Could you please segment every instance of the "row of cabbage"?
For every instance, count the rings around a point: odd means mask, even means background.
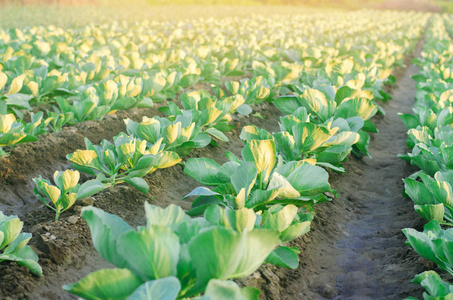
[[[420,216],[428,221],[422,233],[409,227],[403,230],[408,244],[421,256],[436,263],[439,269],[446,271],[453,276],[453,229],[443,229],[453,225],[453,155],[453,132],[452,128],[453,118],[452,70],[453,42],[446,29],[452,25],[448,17],[435,16],[427,34],[427,38],[421,57],[415,61],[421,68],[419,74],[413,77],[417,83],[416,102],[413,109],[414,114],[400,114],[401,118],[408,130],[407,144],[413,151],[401,157],[420,169],[419,171],[404,180],[405,194],[414,201],[414,209]],[[435,271],[427,271],[415,276],[413,282],[424,287],[426,291],[423,295],[423,299],[450,299],[453,295],[453,285],[442,280],[441,276]],[[411,297],[407,299],[417,299]]]
[[[298,267],[298,249],[280,245],[307,233],[313,216],[313,204],[330,200],[327,193],[333,192],[328,182],[328,174],[321,166],[344,172],[341,164],[353,149],[357,154],[368,155],[369,132],[377,131],[369,119],[381,109],[374,100],[385,97],[381,84],[389,78],[393,66],[401,61],[406,51],[410,51],[429,16],[410,14],[410,18],[400,25],[399,30],[406,30],[407,37],[389,29],[386,37],[376,31],[379,40],[364,38],[357,48],[350,46],[348,56],[330,57],[324,61],[301,55],[299,60],[291,63],[278,61],[252,62],[252,79],[226,83],[224,88],[214,87],[215,96],[201,90],[180,96],[180,107],[172,102],[160,109],[167,117],[146,118],[140,123],[126,120],[128,131],[115,137],[113,143],[104,140],[100,145],[93,145],[86,139],[86,150],[78,150],[67,156],[76,170],[56,171],[54,178],[55,185],[42,178],[35,179],[37,197],[59,214],[79,199],[96,193],[115,184],[126,182],[146,193],[149,185],[141,178],[157,169],[172,166],[193,149],[206,146],[214,138],[221,141],[227,139],[223,132],[230,130],[230,114],[246,103],[248,87],[259,85],[263,81],[274,83],[267,93],[257,92],[248,97],[254,101],[271,100],[286,115],[280,118],[281,132],[270,133],[252,125],[244,127],[240,136],[244,141],[241,159],[227,151],[228,162],[222,165],[205,157],[186,160],[184,172],[201,183],[214,188],[199,187],[185,197],[196,197],[189,213],[174,205],[164,209],[145,204],[147,226],[134,229],[119,218],[94,207],[84,208],[82,215],[89,225],[96,250],[117,268],[97,271],[65,289],[84,298],[123,298],[138,299],[163,295],[169,299],[195,297],[203,292],[206,299],[255,299],[260,292],[252,288],[241,289],[234,283],[226,280],[249,276],[264,262],[290,268]],[[26,248],[27,236],[17,241],[11,233],[3,244],[19,263],[36,262],[36,257],[21,257],[19,250]],[[80,171],[97,177],[79,185]],[[0,224],[5,227],[17,218],[10,217]],[[348,48],[349,40],[340,45],[339,49]],[[21,226],[16,226],[14,232],[19,234]],[[41,273],[34,264],[32,270]]]
[[[367,12],[367,17],[359,17],[359,12],[320,15],[299,15],[286,18],[255,16],[249,20],[237,18],[195,20],[183,22],[158,22],[116,23],[99,26],[88,25],[70,30],[65,30],[53,26],[18,29],[0,30],[0,147],[11,147],[19,143],[36,141],[39,134],[57,131],[65,126],[86,120],[101,119],[108,113],[135,107],[152,107],[154,103],[174,98],[185,89],[202,82],[219,86],[225,77],[249,75],[247,70],[252,70],[259,75],[252,81],[229,86],[230,93],[242,93],[248,103],[271,97],[270,89],[280,92],[279,87],[297,79],[302,70],[310,83],[321,78],[316,72],[321,67],[328,67],[322,77],[336,76],[339,60],[351,56],[357,59],[368,61],[371,73],[373,64],[379,66],[378,81],[387,78],[392,64],[401,58],[401,49],[408,45],[402,37],[405,31],[411,32],[408,21],[414,18],[413,14]],[[363,33],[372,29],[376,34],[371,38]],[[246,114],[251,109],[245,104],[240,110]],[[0,156],[7,156],[7,152],[0,148]],[[377,54],[373,57],[366,56],[369,51]],[[352,73],[347,70],[338,70],[344,73]],[[280,24],[278,31],[274,24]],[[255,31],[257,25],[261,32]],[[393,36],[400,42],[395,43]],[[392,51],[396,56],[387,54]]]

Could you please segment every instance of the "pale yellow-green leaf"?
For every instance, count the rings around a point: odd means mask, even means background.
[[[59,188],[55,186],[47,184],[48,183],[43,183],[42,185],[43,191],[54,204],[58,201],[61,195],[61,192]]]
[[[236,210],[231,211],[234,213],[235,225],[234,223],[235,228],[234,229],[240,232],[247,231],[252,231],[254,228],[255,223],[256,219],[256,215],[253,209],[249,209],[244,207],[241,208]],[[231,219],[230,222],[232,221]]]
[[[240,209],[244,207],[245,206],[246,192],[245,188],[242,188],[239,192],[235,199],[236,209]]]
[[[26,78],[26,74],[23,74],[13,79],[9,92],[5,95],[9,95],[17,93],[22,89],[24,79]]]
[[[97,157],[97,155],[95,151],[93,150],[77,150],[73,155],[70,160],[70,161],[83,166],[91,164]]]
[[[61,199],[60,198],[60,203],[63,208],[63,210],[65,210],[69,208],[74,204],[77,199],[77,194],[75,193],[71,193],[63,195]]]
[[[6,133],[10,130],[16,119],[14,115],[12,114],[8,114],[4,115],[0,115],[0,133]]]
[[[61,178],[63,187],[65,191],[76,186],[79,181],[80,177],[80,173],[77,171],[71,170],[67,170],[63,172],[62,171]]]
[[[126,143],[121,145],[119,148],[119,149],[124,155],[132,153],[135,151],[135,143],[133,142],[129,142],[131,143]]]
[[[30,81],[27,85],[27,86],[30,90],[33,96],[37,96],[39,91],[39,87],[38,83],[34,81]]]

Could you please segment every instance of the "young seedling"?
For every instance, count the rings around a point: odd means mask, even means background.
[[[63,171],[56,171],[54,174],[54,181],[56,185],[52,185],[51,182],[41,177],[32,179],[36,185],[34,192],[38,199],[44,204],[56,212],[55,221],[58,221],[60,215],[74,204],[76,200],[88,197],[101,191],[107,187],[97,180],[91,180],[86,182],[82,185],[78,184],[80,178],[80,174],[78,171],[70,170]]]

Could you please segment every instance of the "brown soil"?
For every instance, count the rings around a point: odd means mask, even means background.
[[[124,119],[129,118],[135,121],[140,121],[145,116],[165,116],[157,109],[165,103],[157,103],[153,109],[139,109],[135,108],[106,115],[103,120],[86,121],[64,129],[60,132],[39,136],[39,141],[31,143],[21,144],[13,148],[10,156],[0,161],[0,210],[7,214],[14,214],[21,217],[26,213],[37,209],[41,204],[37,202],[33,192],[33,184],[32,179],[40,175],[45,178],[51,178],[56,170],[66,169],[71,165],[66,159],[66,155],[78,149],[85,149],[84,137],[88,138],[93,144],[98,144],[104,139],[110,140],[121,132],[126,132]],[[203,89],[211,90],[210,83],[199,83],[194,86],[187,88],[185,92]],[[228,80],[238,80],[238,77],[228,77]]]
[[[373,158],[360,160],[352,157],[345,165],[347,174],[330,173],[332,186],[341,194],[339,198],[316,207],[317,215],[310,232],[292,244],[301,248],[300,265],[297,270],[288,270],[267,265],[262,267],[250,277],[239,282],[244,285],[253,285],[262,290],[262,299],[393,299],[420,294],[419,288],[410,283],[411,277],[427,268],[424,262],[405,245],[401,229],[405,227],[419,227],[419,219],[413,210],[410,200],[401,197],[403,187],[400,179],[415,171],[395,156],[405,151],[406,130],[399,120],[397,112],[409,112],[414,98],[414,82],[409,78],[419,70],[411,66],[396,71],[397,86],[391,90],[394,100],[383,105],[388,115],[374,118],[381,133],[374,136],[370,150]],[[65,155],[83,146],[83,135],[96,143],[105,138],[110,139],[125,128],[122,119],[128,117],[138,120],[144,115],[158,114],[156,109],[146,110],[133,110],[109,116],[104,121],[86,122],[67,129],[62,132],[41,137],[40,142],[18,146],[9,158],[0,164],[0,210],[21,215],[25,223],[25,230],[34,234],[31,243],[38,253],[45,277],[39,278],[32,276],[26,268],[8,262],[0,264],[0,299],[77,299],[61,290],[61,285],[74,282],[93,271],[109,266],[93,249],[88,228],[83,220],[79,219],[74,223],[70,216],[78,216],[82,207],[91,204],[118,215],[132,225],[140,225],[144,223],[143,205],[146,200],[161,207],[174,203],[187,209],[191,204],[180,199],[199,184],[183,174],[181,165],[156,172],[146,178],[150,186],[149,194],[142,194],[130,186],[122,185],[109,189],[81,202],[63,215],[59,222],[53,222],[54,214],[34,200],[31,179],[39,174],[49,178],[54,170],[68,167]],[[225,160],[223,153],[227,149],[239,155],[242,144],[238,137],[242,126],[251,123],[271,131],[278,131],[278,110],[267,102],[255,108],[265,118],[236,116],[233,121],[236,127],[235,132],[229,134],[230,142],[191,153],[190,157],[210,157],[221,163]],[[421,53],[419,44],[415,55]]]

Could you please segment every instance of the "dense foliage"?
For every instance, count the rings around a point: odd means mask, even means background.
[[[435,16],[427,32],[427,37],[421,57],[415,61],[421,68],[419,74],[413,77],[417,84],[417,90],[415,104],[413,108],[414,114],[400,114],[401,119],[408,129],[407,145],[413,150],[406,155],[399,156],[421,169],[404,180],[405,192],[414,202],[414,209],[423,218],[429,221],[422,233],[409,227],[403,230],[408,244],[421,256],[434,262],[441,269],[453,274],[452,258],[453,242],[451,238],[453,228],[445,229],[440,225],[453,226],[453,189],[452,137],[453,110],[451,93],[453,85],[451,68],[452,42],[450,35],[452,20],[447,16]],[[435,271],[428,271],[415,276],[413,282],[422,285],[426,291],[423,295],[423,299],[451,299],[453,295],[453,290],[451,285],[443,280]]]

